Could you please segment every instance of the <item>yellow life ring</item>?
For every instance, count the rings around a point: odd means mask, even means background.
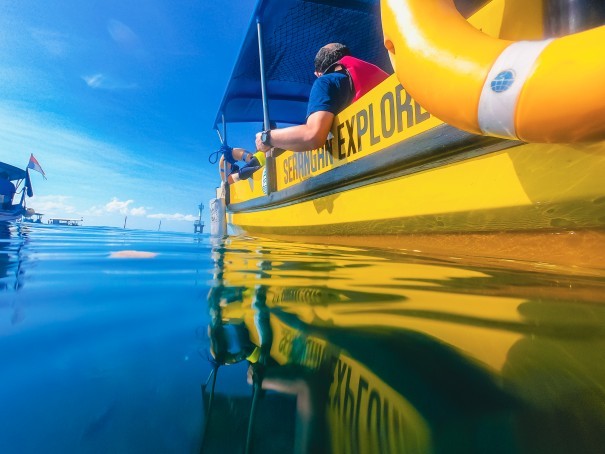
[[[412,97],[434,116],[458,128],[475,133],[535,142],[562,143],[605,140],[605,26],[557,38],[540,41],[509,41],[490,37],[470,25],[457,10],[453,0],[381,0],[384,42],[399,80]]]

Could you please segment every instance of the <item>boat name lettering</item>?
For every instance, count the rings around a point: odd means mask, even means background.
[[[329,402],[330,409],[341,422],[341,434],[343,440],[349,439],[351,446],[359,446],[361,436],[377,448],[379,452],[403,452],[406,447],[405,433],[410,431],[405,430],[406,421],[403,412],[388,399],[361,374],[355,374],[352,367],[339,357],[334,369],[334,375]]]
[[[366,107],[354,114],[349,118],[338,124],[336,128],[337,134],[336,159],[343,160],[354,154],[363,151],[363,137],[367,134],[370,146],[378,145],[382,139],[390,138],[396,131],[400,133],[406,128],[410,128],[430,118],[430,114],[421,107],[399,84],[395,87],[394,91],[388,91],[382,96],[377,109],[373,102]]]
[[[284,184],[304,178],[333,164],[333,159],[330,140],[327,140],[325,145],[321,148],[309,151],[300,152],[296,152],[283,161]]]
[[[294,363],[316,370],[320,368],[321,364],[325,364],[325,370],[334,370],[328,401],[329,409],[342,424],[338,425],[343,440],[349,439],[351,446],[359,446],[360,438],[363,437],[382,452],[402,452],[411,440],[405,440],[406,426],[405,408],[399,408],[376,387],[363,374],[341,357],[327,353],[324,345],[316,339],[304,336],[292,329],[282,327],[278,349],[280,354],[284,356],[289,364]]]
[[[283,160],[283,178],[284,184],[294,183],[311,176],[327,167],[333,166],[335,159],[342,161],[358,153],[370,151],[368,147],[373,147],[379,144],[383,140],[412,127],[430,118],[430,114],[426,111],[398,84],[393,90],[386,91],[378,103],[372,102],[349,117],[338,123],[335,128],[335,137],[327,140],[323,147],[309,151],[295,152]]]
[[[324,346],[316,340],[312,338],[305,338],[304,336],[298,335],[293,331],[283,327],[281,334],[281,338],[278,347],[280,354],[287,358],[289,363],[296,363],[312,369],[318,369],[324,358]]]
[[[284,288],[283,290],[274,294],[272,299],[272,303],[289,302],[320,303],[323,299],[332,297],[331,293],[327,295],[322,290],[314,288]]]

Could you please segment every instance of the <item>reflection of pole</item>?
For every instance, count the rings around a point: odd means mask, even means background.
[[[249,454],[251,450],[252,443],[252,439],[253,425],[255,415],[258,408],[258,404],[261,393],[262,383],[262,377],[258,370],[253,372],[253,392],[252,403],[250,412],[248,428],[245,449],[245,454]]]
[[[202,395],[203,395],[209,382],[212,378],[212,382],[210,394],[208,402],[208,407],[206,411],[201,443],[200,452],[203,454],[206,437],[207,430],[208,430],[211,413],[212,405],[214,398],[215,387],[217,374],[218,374],[219,364],[216,362],[211,373],[207,381],[202,387]]]
[[[222,340],[222,314],[220,304],[224,287],[223,279],[224,261],[224,241],[213,241],[213,257],[215,262],[214,277],[215,284],[210,289],[208,296],[208,306],[210,318],[210,344],[212,345],[214,336],[218,335],[218,340]],[[203,406],[203,398],[208,382],[212,379],[211,393],[208,402],[208,407],[204,416],[204,423],[202,429],[202,438],[200,448],[200,453],[203,453],[207,437],[207,433],[211,416],[212,405],[214,398],[215,387],[218,370],[221,364],[225,359],[223,349],[215,347],[214,355],[215,359],[211,373],[206,382],[201,388]],[[214,326],[216,333],[212,334]],[[223,345],[226,342],[218,342]]]
[[[267,287],[264,285],[257,285],[255,289],[254,299],[252,303],[252,307],[255,312],[255,326],[259,337],[260,351],[258,362],[252,365],[252,376],[253,396],[248,427],[245,453],[249,454],[252,444],[252,436],[255,416],[258,408],[258,403],[261,395],[264,373],[270,354],[271,347],[273,342],[273,332],[270,323],[270,314],[266,304]],[[259,278],[265,278],[269,276],[265,271],[271,267],[271,262],[263,260],[260,265],[260,269]]]

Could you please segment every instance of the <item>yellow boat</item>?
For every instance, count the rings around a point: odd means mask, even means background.
[[[605,61],[600,54],[604,39],[605,8],[590,2],[550,2],[539,0],[453,0],[313,1],[259,1],[214,124],[226,139],[227,127],[238,122],[275,123],[280,127],[304,122],[306,101],[313,78],[312,64],[314,53],[327,42],[345,42],[357,57],[376,63],[392,75],[337,116],[324,148],[302,152],[276,150],[265,167],[246,180],[217,189],[218,198],[212,201],[213,231],[254,235],[353,236],[381,236],[393,245],[410,234],[439,234],[511,232],[590,232],[603,247],[605,188],[601,181],[605,172]]]

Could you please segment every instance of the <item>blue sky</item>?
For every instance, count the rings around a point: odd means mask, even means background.
[[[32,171],[35,196],[27,204],[48,217],[84,218],[84,225],[122,226],[126,215],[129,228],[156,229],[162,219],[162,230],[191,231],[201,201],[205,206],[203,217],[209,232],[209,202],[218,183],[217,167],[208,163],[208,155],[219,147],[218,137],[212,125],[257,0],[215,1],[205,0],[64,0],[47,2],[38,0],[0,0],[0,161],[24,168],[33,152],[49,180]],[[229,133],[230,143],[252,149],[254,136],[244,128]]]

